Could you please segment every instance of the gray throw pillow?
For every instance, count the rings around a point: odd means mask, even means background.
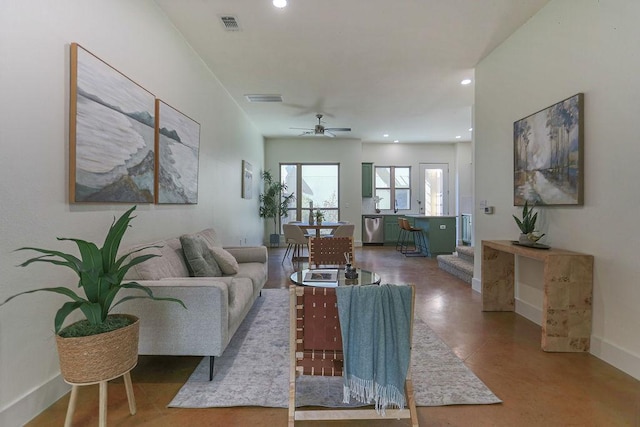
[[[186,263],[189,267],[193,276],[198,277],[218,277],[222,276],[222,272],[211,250],[204,239],[199,236],[191,235],[182,235],[180,239]]]

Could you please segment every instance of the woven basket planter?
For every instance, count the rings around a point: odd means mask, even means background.
[[[67,383],[77,384],[93,383],[109,380],[120,376],[135,367],[138,357],[139,319],[135,316],[129,315],[119,315],[135,320],[132,324],[123,328],[101,334],[84,337],[63,338],[56,334],[56,339],[62,376]]]

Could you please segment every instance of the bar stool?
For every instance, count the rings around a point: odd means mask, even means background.
[[[403,246],[406,241],[406,236],[407,232],[404,227],[403,222],[403,218],[398,216],[397,221],[398,219],[399,231],[398,238],[396,244],[396,250],[398,251],[402,251]]]
[[[421,256],[423,257],[429,254],[428,246],[422,228],[413,227],[406,218],[402,218],[402,228],[405,230],[407,238],[405,240],[405,244],[401,248],[401,252],[406,256]],[[409,251],[409,234],[413,240],[413,250]]]

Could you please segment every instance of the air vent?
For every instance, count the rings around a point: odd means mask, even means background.
[[[250,102],[254,103],[264,102],[262,103],[269,102],[283,102],[282,96],[277,94],[249,94],[245,95],[246,99]]]
[[[220,16],[221,21],[224,27],[227,31],[240,31],[240,26],[236,16],[228,15],[222,15],[224,16]]]

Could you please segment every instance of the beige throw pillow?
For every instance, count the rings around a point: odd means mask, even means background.
[[[233,256],[233,255],[221,247],[212,247],[211,250],[216,261],[222,271],[222,273],[228,275],[237,274],[239,270],[239,266],[237,260]]]

